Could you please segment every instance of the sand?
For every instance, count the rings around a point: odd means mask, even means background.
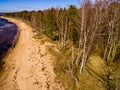
[[[44,42],[46,43],[42,44],[42,40],[37,40],[33,38],[34,33],[32,32],[32,28],[21,20],[19,20],[11,18],[5,18],[8,19],[10,21],[15,23],[18,27],[20,31],[20,35],[18,39],[18,41],[16,45],[9,53],[5,58],[4,61],[5,63],[4,68],[0,76],[0,90],[64,90],[64,88],[60,83],[56,82],[55,81],[56,74],[54,72],[54,68],[53,61],[54,63],[54,58],[48,51],[47,46],[51,43],[47,42]]]

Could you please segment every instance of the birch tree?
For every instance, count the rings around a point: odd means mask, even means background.
[[[81,23],[80,36],[79,43],[78,54],[76,62],[78,65],[81,61],[80,72],[81,74],[82,72],[82,71],[85,66],[86,62],[89,58],[91,54],[91,49],[92,51],[94,43],[97,33],[97,32],[100,27],[98,26],[102,23],[102,19],[103,20],[105,16],[105,12],[103,12],[103,4],[102,2],[95,5],[94,8],[95,10],[93,16],[95,18],[91,19],[93,20],[88,26],[88,23],[86,22],[88,22],[90,18],[88,18],[88,13],[91,7],[89,0],[84,2],[83,3],[81,11]]]
[[[65,8],[64,9],[60,8],[59,12],[57,9],[57,15],[56,13],[57,17],[56,15],[56,21],[58,26],[59,32],[59,36],[60,46],[63,51],[65,48],[65,43],[67,36],[66,38],[67,34],[67,30],[68,26],[67,28],[68,23],[67,12]]]

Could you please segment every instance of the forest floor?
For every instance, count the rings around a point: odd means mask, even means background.
[[[11,49],[8,54],[4,59],[3,61],[5,62],[3,69],[0,74],[0,90],[64,90],[64,88],[60,82],[57,82],[55,81],[56,75],[54,72],[54,68],[53,61],[54,63],[54,58],[48,51],[47,46],[52,45],[51,43],[47,41],[43,43],[41,39],[37,40],[38,39],[33,38],[34,33],[31,31],[33,30],[30,26],[26,24],[21,20],[19,20],[11,18],[5,18],[17,25],[20,31],[20,35],[17,43],[15,47],[16,48]]]

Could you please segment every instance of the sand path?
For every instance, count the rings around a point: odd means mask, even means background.
[[[18,26],[20,31],[20,35],[17,43],[14,49],[13,48],[4,60],[5,62],[5,67],[3,71],[1,76],[0,77],[0,90],[62,90],[64,89],[60,84],[55,82],[55,78],[56,76],[54,72],[53,62],[54,58],[49,54],[46,46],[50,44],[51,43],[46,42],[43,44],[41,44],[41,40],[38,41],[33,38],[32,35],[33,35],[32,28],[28,25],[27,25],[23,22],[21,20],[17,20],[12,18],[6,18],[10,21],[13,22]]]

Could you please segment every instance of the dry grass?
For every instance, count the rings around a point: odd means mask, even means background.
[[[66,90],[106,90],[106,86],[103,84],[107,83],[103,80],[105,80],[103,77],[105,76],[105,72],[104,67],[106,66],[104,61],[99,57],[101,56],[96,55],[95,57],[95,55],[90,57],[90,59],[89,59],[85,68],[83,71],[84,72],[80,75],[79,71],[80,67],[80,64],[78,67],[75,63],[74,65],[73,72],[72,76],[70,71],[71,63],[71,48],[68,47],[66,50],[62,51],[60,50],[56,51],[55,52],[54,47],[48,47],[50,52],[55,58],[56,61],[54,63],[55,68],[55,72],[57,75],[56,80],[58,80],[62,81],[63,85],[65,86]],[[77,81],[74,79],[75,78],[79,81]],[[76,54],[76,49],[75,52]],[[74,77],[73,79],[73,75]]]

